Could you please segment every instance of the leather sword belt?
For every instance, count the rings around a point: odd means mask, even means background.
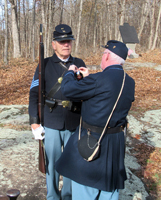
[[[58,99],[55,100],[57,105],[60,105],[64,107],[70,107],[72,102],[67,100],[56,100]]]
[[[69,107],[70,109],[72,102],[71,101],[65,100],[61,100],[50,98],[47,97],[45,100],[45,104],[51,109],[53,109],[55,106],[60,105],[58,106]]]
[[[103,127],[99,127],[90,125],[83,121],[82,122],[82,127],[92,132],[95,132],[101,134],[104,128]],[[121,126],[117,127],[113,127],[113,128],[108,127],[105,132],[107,134],[111,134],[118,133],[122,131],[123,131],[124,127],[125,126]]]

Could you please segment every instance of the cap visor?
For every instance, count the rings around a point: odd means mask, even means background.
[[[101,45],[101,47],[106,48],[104,45]]]
[[[60,41],[71,40],[75,40],[75,38],[68,37],[70,38],[66,37],[68,38],[58,38],[54,40],[56,41]]]

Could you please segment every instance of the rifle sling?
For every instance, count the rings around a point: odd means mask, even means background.
[[[61,83],[60,83],[57,81],[50,91],[47,96],[47,98],[53,98],[53,97],[57,91],[61,88]]]

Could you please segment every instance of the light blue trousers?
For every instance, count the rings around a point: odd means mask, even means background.
[[[79,184],[73,181],[72,182],[72,200],[118,200],[119,196],[119,192],[120,191],[116,190],[113,192],[108,192],[100,190],[99,190],[95,188],[90,187]]]
[[[46,158],[46,174],[47,194],[47,200],[60,200],[60,196],[62,200],[71,200],[71,180],[67,178],[63,177],[63,187],[60,195],[59,186],[59,175],[56,171],[55,168],[55,164],[61,155],[62,151],[62,146],[65,146],[68,140],[72,134],[69,130],[60,131],[58,130],[52,129],[45,127],[45,141],[44,139]]]

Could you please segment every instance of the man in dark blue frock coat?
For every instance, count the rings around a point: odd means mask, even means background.
[[[41,140],[45,137],[44,142],[45,147],[46,163],[46,177],[47,193],[46,200],[71,200],[71,181],[67,177],[63,178],[63,186],[60,193],[59,188],[59,175],[55,169],[55,163],[61,155],[62,151],[62,147],[64,147],[70,137],[74,132],[79,124],[80,113],[79,112],[81,104],[77,102],[72,102],[73,107],[74,111],[67,105],[62,104],[69,102],[69,99],[62,95],[59,85],[59,81],[64,73],[68,69],[70,65],[74,63],[77,67],[82,66],[86,67],[82,59],[77,58],[71,56],[72,46],[72,41],[75,40],[73,35],[71,27],[65,24],[60,24],[55,27],[53,34],[53,38],[52,45],[54,52],[53,56],[44,59],[45,71],[44,82],[45,80],[45,100],[46,98],[44,109],[44,128],[40,123],[38,114],[39,78],[39,66],[37,66],[30,89],[29,106],[29,110],[30,122],[35,139],[39,139]],[[40,135],[45,131],[45,136]]]
[[[56,164],[56,169],[60,174],[73,180],[72,183],[72,199],[75,200],[110,200],[118,200],[119,196],[119,189],[124,189],[124,182],[127,178],[124,164],[125,148],[124,128],[127,122],[126,118],[129,110],[134,99],[135,81],[126,73],[123,90],[120,98],[109,122],[108,127],[101,141],[100,151],[100,156],[96,159],[90,162],[84,160],[79,153],[78,148],[78,141],[79,127],[77,127],[76,131],[69,140],[62,155]],[[70,66],[68,72],[64,75],[61,87],[63,93],[66,97],[76,101],[82,100],[82,107],[81,114],[82,118],[81,129],[81,137],[87,134],[87,130],[90,130],[90,134],[99,139],[103,129],[112,110],[120,91],[123,81],[124,71],[122,66],[124,63],[128,54],[128,49],[124,43],[110,39],[104,47],[106,49],[103,53],[101,64],[102,71],[95,74],[89,74],[88,69],[83,67],[79,68],[82,73],[84,78],[78,81],[76,80],[74,75],[78,69],[74,64]]]

